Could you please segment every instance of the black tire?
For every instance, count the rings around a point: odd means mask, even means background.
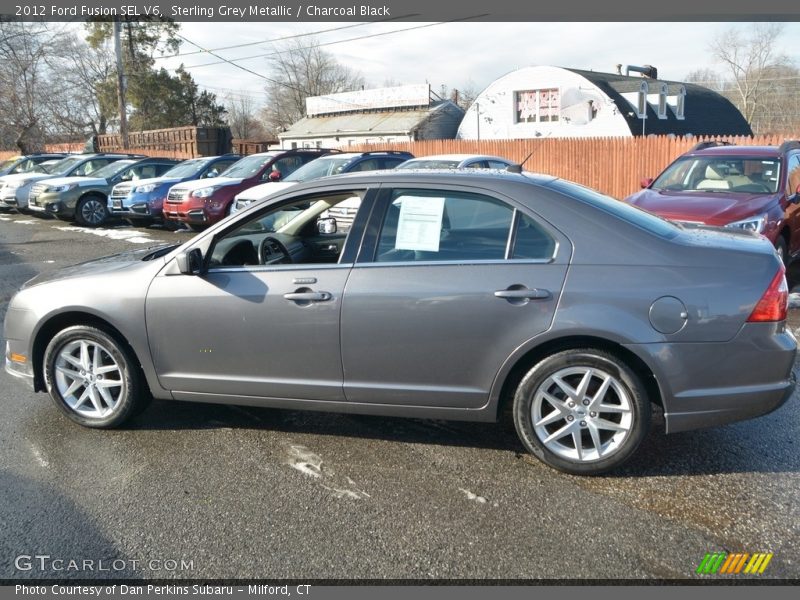
[[[547,465],[564,472],[582,475],[594,475],[614,469],[625,463],[636,450],[646,435],[650,425],[651,411],[647,392],[639,376],[626,364],[612,353],[592,348],[566,350],[547,357],[531,368],[519,384],[514,397],[513,412],[515,428],[524,446],[535,456]],[[571,396],[551,378],[557,374],[575,396]],[[588,374],[587,389],[581,394],[580,385]],[[610,376],[606,392],[600,397],[606,376]],[[549,439],[563,430],[562,437]],[[581,441],[579,451],[574,435]],[[558,409],[548,397],[559,403]],[[561,443],[568,436],[570,441]]]
[[[786,240],[783,235],[779,235],[775,243],[775,247],[784,265],[788,266],[791,261],[789,254],[788,245]]]
[[[109,217],[106,199],[96,194],[89,194],[80,198],[76,205],[75,212],[75,220],[79,225],[87,227],[97,227],[102,225],[108,221]]]
[[[45,350],[43,368],[46,387],[51,397],[62,412],[73,421],[84,426],[94,428],[115,428],[145,409],[151,398],[137,362],[130,351],[113,337],[101,330],[90,326],[77,325],[66,328],[54,336]],[[83,365],[78,365],[64,358],[65,354]],[[84,362],[82,347],[85,343],[87,348]],[[68,396],[72,385],[78,386]]]

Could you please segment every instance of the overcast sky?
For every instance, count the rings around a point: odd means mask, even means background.
[[[338,28],[315,36],[339,62],[360,72],[370,87],[381,87],[388,80],[401,84],[429,82],[435,92],[443,84],[450,88],[462,88],[471,82],[478,91],[508,71],[527,66],[548,65],[613,72],[616,64],[631,65],[651,64],[658,68],[659,78],[680,80],[692,70],[706,67],[719,70],[708,50],[709,42],[721,31],[734,26],[747,30],[751,24],[709,23],[462,23],[430,24],[407,22],[363,24],[344,23],[192,23],[182,23],[181,33],[189,40],[245,68],[265,76],[269,75],[266,58],[238,59],[274,52],[276,45],[271,39]],[[227,93],[250,96],[260,105],[263,101],[264,79],[227,63],[199,66],[221,61],[207,52],[159,60],[160,65],[172,69],[183,63],[201,86],[215,93],[223,100]],[[790,41],[800,35],[800,23],[786,23],[779,50],[800,63]],[[198,48],[184,41],[181,53],[196,52]],[[216,50],[223,47],[256,42],[245,47]],[[367,37],[393,31],[397,33]]]

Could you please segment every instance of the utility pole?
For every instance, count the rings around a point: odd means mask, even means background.
[[[120,39],[121,35],[121,26],[119,20],[115,19],[113,22],[114,46],[116,58],[117,79],[118,106],[120,122],[120,133],[123,149],[128,149],[129,145],[125,95],[126,85],[123,67],[121,43]]]

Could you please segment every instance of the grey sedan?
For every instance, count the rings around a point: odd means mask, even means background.
[[[121,254],[32,279],[11,300],[5,322],[6,369],[37,391],[47,391],[66,416],[87,427],[116,427],[143,409],[150,398],[425,418],[492,421],[509,414],[525,447],[545,463],[569,473],[591,474],[617,467],[634,453],[650,427],[652,403],[662,406],[668,433],[716,425],[765,414],[783,404],[794,390],[795,339],[785,326],[787,289],[782,265],[769,242],[750,233],[682,227],[570,182],[526,173],[468,170],[461,172],[390,171],[334,177],[294,186],[225,220],[182,245]],[[358,206],[354,221],[343,226],[324,214],[343,201]]]

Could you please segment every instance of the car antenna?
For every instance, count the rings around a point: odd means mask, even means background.
[[[518,173],[516,174],[522,173],[523,166],[533,154],[532,150],[521,163],[509,165],[506,169],[507,172],[514,173]]]

